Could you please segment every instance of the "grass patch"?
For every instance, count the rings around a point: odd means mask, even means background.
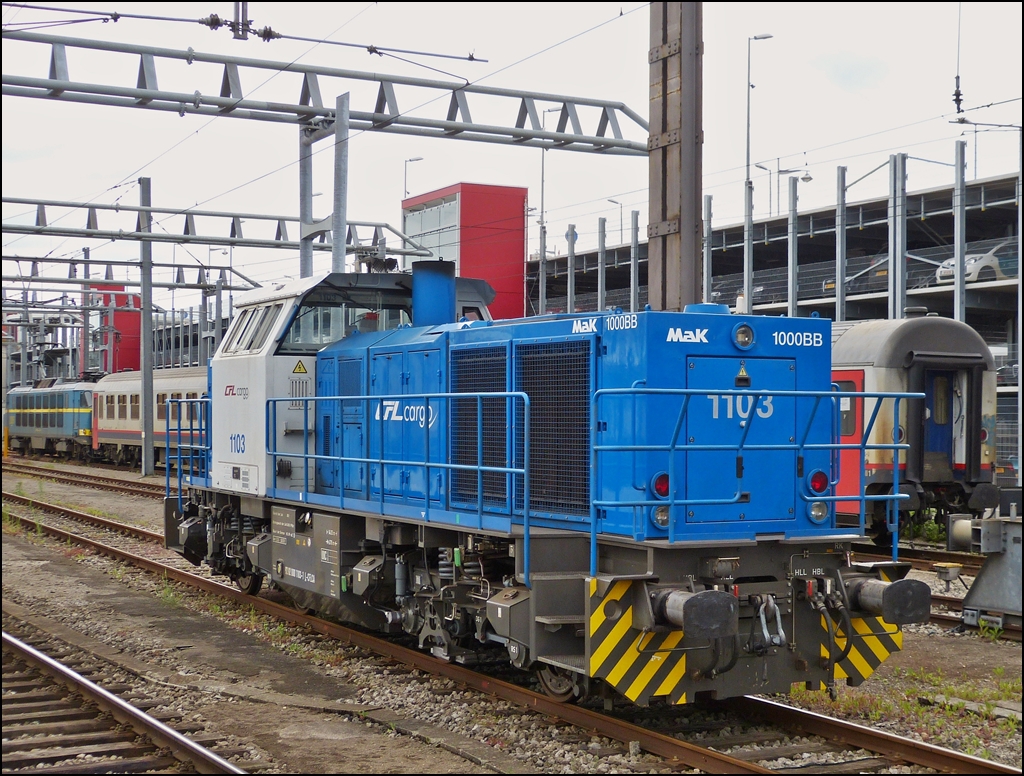
[[[182,605],[182,596],[177,590],[175,585],[164,574],[163,583],[159,595],[160,600],[166,604],[171,606],[178,607]]]

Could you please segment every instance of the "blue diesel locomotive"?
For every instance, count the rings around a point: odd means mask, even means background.
[[[863,535],[863,516],[877,499],[894,509],[899,494],[860,495],[861,528],[837,528],[834,508],[840,463],[839,396],[830,380],[830,324],[826,320],[735,316],[719,305],[695,305],[685,311],[564,315],[505,321],[454,321],[458,295],[451,264],[420,262],[412,284],[412,324],[359,330],[304,350],[298,346],[311,317],[335,322],[368,312],[398,320],[393,311],[368,310],[355,276],[331,275],[323,281],[243,301],[243,317],[275,316],[258,348],[237,359],[223,349],[212,359],[210,408],[210,441],[200,466],[179,465],[182,495],[166,499],[166,545],[257,592],[266,578],[304,609],[385,632],[406,632],[439,658],[473,663],[487,649],[499,649],[519,668],[535,671],[546,693],[564,700],[619,694],[638,704],[789,690],[794,681],[832,690],[837,679],[859,684],[902,644],[901,625],[928,619],[931,598],[926,584],[907,579],[905,563],[860,564],[851,559],[849,543]],[[889,425],[903,395],[860,394]],[[899,455],[906,445],[864,442],[857,448]]]

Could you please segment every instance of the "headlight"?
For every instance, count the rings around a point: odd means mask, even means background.
[[[733,337],[735,345],[739,348],[744,350],[750,348],[754,341],[754,334],[753,330],[749,325],[744,323],[737,326],[733,332]]]
[[[828,517],[829,511],[827,502],[811,502],[808,510],[810,519],[816,523],[821,523]]]
[[[670,511],[668,505],[659,505],[652,510],[651,515],[652,520],[659,528],[667,528],[669,524]]]
[[[966,265],[972,265],[980,261],[982,257],[977,256],[973,256],[966,259]]]

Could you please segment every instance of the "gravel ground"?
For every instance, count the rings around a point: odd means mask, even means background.
[[[609,740],[549,720],[405,668],[388,668],[364,652],[200,594],[182,592],[142,573],[101,558],[68,550],[80,565],[99,571],[129,588],[218,619],[290,655],[303,658],[326,676],[353,686],[352,701],[386,707],[496,748],[522,763],[523,770],[554,773],[601,772],[644,772],[658,768],[658,759]],[[1021,700],[1021,645],[990,641],[976,635],[956,634],[930,625],[906,628],[904,651],[892,657],[860,688],[841,687],[839,701],[832,703],[821,693],[796,692],[786,702],[1021,767],[1021,724],[943,704],[923,705],[919,699],[954,698],[986,704]],[[18,602],[37,605],[40,611],[135,655],[199,679],[217,681],[201,666],[189,667],[185,655],[140,633],[107,631],[101,612],[85,607],[75,595],[56,595],[61,583],[50,576],[46,585],[57,588],[36,601],[20,588],[9,593]],[[156,500],[120,496],[25,478],[20,487],[23,494],[92,509],[157,530],[162,530],[162,505]],[[427,772],[443,770],[441,761],[426,764],[411,753],[404,761],[393,741],[384,760],[368,756],[367,764],[393,772]],[[243,700],[226,707],[206,697],[205,713],[219,719],[223,710],[241,722],[251,713],[251,727],[262,727],[267,705],[252,709]],[[835,753],[810,751],[793,758],[793,767],[830,763]],[[311,723],[300,723],[301,715],[291,713],[287,725],[302,735],[311,732]],[[943,594],[946,586],[925,572],[913,572]],[[309,745],[299,746],[293,737],[290,757],[309,753]],[[274,755],[270,731],[255,739]],[[815,747],[817,740],[793,738],[782,743]],[[5,476],[4,490],[17,490],[18,478]],[[463,772],[487,772],[462,759]],[[4,559],[4,596],[9,597],[6,552]],[[695,709],[692,719],[707,719],[707,712]],[[303,770],[316,770],[316,763],[302,763]],[[360,723],[379,732],[381,726]],[[919,769],[894,769],[899,772],[915,772]]]

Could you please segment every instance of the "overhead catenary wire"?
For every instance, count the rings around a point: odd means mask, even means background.
[[[474,52],[464,56],[417,50],[403,49],[372,44],[332,41],[327,38],[314,38],[280,33],[267,26],[260,30],[249,24],[249,20],[241,20],[237,25],[240,29],[234,30],[236,22],[225,19],[214,13],[198,19],[193,18],[69,8],[5,2],[2,6],[15,8],[87,15],[99,18],[54,23],[50,22],[26,22],[25,25],[51,26],[88,21],[116,22],[125,19],[205,25],[215,31],[225,26],[239,33],[250,33],[265,42],[278,39],[354,48],[364,50],[371,54],[397,53],[418,56],[452,59],[470,62],[487,62],[488,60],[476,57]]]

